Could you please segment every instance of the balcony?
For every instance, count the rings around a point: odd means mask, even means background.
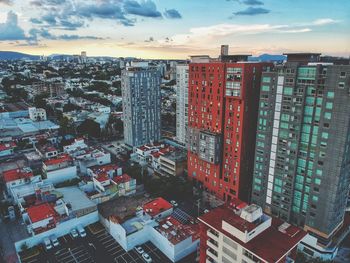
[[[218,262],[219,258],[218,260],[217,252],[211,248],[208,248],[206,251],[207,256],[208,256],[215,261]]]
[[[219,237],[218,233],[214,232],[214,231],[209,229],[207,232],[207,236],[215,241],[218,241],[218,237]]]
[[[208,239],[207,242],[208,247],[213,248],[211,249],[217,250],[218,248],[218,242],[215,241],[211,239]]]

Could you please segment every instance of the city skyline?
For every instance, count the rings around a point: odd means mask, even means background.
[[[169,58],[186,59],[191,54],[208,54],[214,56],[221,43],[230,44],[232,53],[246,53],[256,55],[264,53],[279,54],[285,52],[320,52],[325,55],[350,56],[350,37],[347,33],[350,20],[347,14],[350,7],[350,2],[342,0],[334,1],[282,1],[268,0],[264,1],[254,0],[183,1],[157,0],[153,1],[107,0],[92,1],[54,0],[45,1],[37,0],[30,1],[0,0],[0,50],[16,51],[40,55],[49,55],[53,53],[79,54],[82,49],[92,56],[129,56],[149,58]]]

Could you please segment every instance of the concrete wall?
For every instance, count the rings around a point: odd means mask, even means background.
[[[77,177],[77,170],[76,166],[71,166],[66,168],[52,171],[47,172],[47,179],[43,180],[46,182],[50,183],[55,184],[69,180]]]
[[[15,244],[16,251],[20,251],[23,243],[26,243],[28,247],[32,247],[41,243],[42,243],[43,239],[52,235],[56,235],[56,237],[59,237],[65,235],[69,233],[71,229],[76,227],[79,225],[86,226],[96,222],[99,220],[98,211],[94,212],[78,218],[76,218],[57,224],[56,228],[47,231],[39,234],[17,242]]]

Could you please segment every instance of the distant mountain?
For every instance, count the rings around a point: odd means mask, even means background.
[[[282,55],[273,55],[267,54],[263,54],[257,57],[249,57],[249,61],[256,61],[267,62],[282,61],[286,60],[286,56]]]
[[[0,60],[27,60],[25,59],[32,60],[37,60],[41,57],[36,55],[31,55],[23,53],[18,52],[6,51],[0,51]]]

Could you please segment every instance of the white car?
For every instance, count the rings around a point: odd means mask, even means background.
[[[45,238],[43,244],[44,242],[44,247],[47,252],[49,250],[52,249],[52,245],[49,238]]]
[[[85,237],[86,236],[86,232],[84,228],[82,226],[78,226],[77,229],[80,236],[81,237]]]
[[[175,200],[171,200],[170,203],[175,207],[179,206],[178,205],[178,204]]]
[[[70,234],[72,237],[73,238],[77,238],[78,237],[78,233],[77,233],[76,229],[72,229],[70,232]]]
[[[139,246],[135,247],[135,249],[139,254],[143,254],[144,252],[143,248]]]
[[[56,236],[52,235],[53,236],[50,236],[51,243],[52,243],[54,247],[58,247],[59,246],[59,242]]]
[[[143,252],[142,257],[147,263],[151,263],[152,262],[152,258],[146,253],[144,253]]]

